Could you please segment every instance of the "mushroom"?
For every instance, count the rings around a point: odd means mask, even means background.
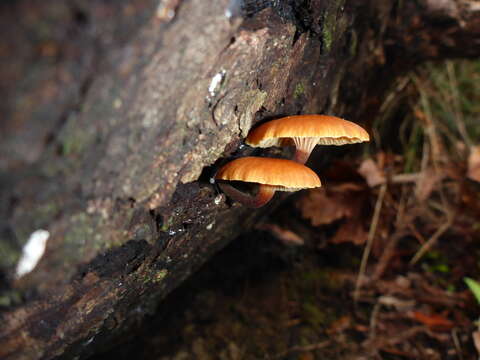
[[[303,165],[290,160],[282,159],[255,157],[243,157],[229,162],[220,169],[215,176],[216,180],[233,181],[240,181],[260,184],[256,196],[251,196],[235,188],[229,184],[224,182],[219,182],[220,188],[230,197],[248,207],[257,208],[262,206],[269,202],[276,191],[297,191],[306,188],[313,188],[322,186],[320,180],[316,173],[307,167]]]
[[[352,122],[337,117],[325,115],[299,115],[297,116],[290,116],[275,120],[270,121],[263,124],[251,131],[245,142],[249,145],[255,147],[285,146],[295,144],[296,148],[296,152],[293,160],[302,164],[306,162],[315,145],[339,145],[350,144],[369,141],[369,134],[360,126]]]

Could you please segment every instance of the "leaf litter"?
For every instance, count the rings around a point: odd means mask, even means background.
[[[480,328],[475,322],[480,312],[480,308],[473,300],[473,294],[466,288],[463,278],[470,275],[480,281],[480,265],[478,243],[480,236],[480,152],[480,146],[471,145],[475,140],[466,138],[465,125],[456,117],[453,127],[458,129],[460,135],[446,132],[452,131],[433,115],[429,89],[414,78],[413,83],[423,100],[414,109],[413,118],[423,126],[423,134],[418,153],[412,157],[381,151],[360,161],[334,163],[321,176],[326,187],[307,191],[293,200],[299,216],[304,220],[313,233],[328,233],[327,248],[347,244],[364,250],[358,272],[349,274],[350,296],[355,301],[353,312],[344,315],[333,328],[347,334],[352,331],[364,334],[363,350],[371,356],[382,358],[382,353],[408,358],[442,359],[446,358],[475,359],[480,355]],[[282,225],[288,228],[288,221]],[[302,238],[310,238],[304,233]]]
[[[480,355],[480,306],[465,282],[465,277],[480,283],[480,146],[480,132],[477,128],[478,113],[460,115],[456,106],[464,100],[452,98],[451,84],[464,82],[462,66],[449,65],[433,80],[426,80],[421,71],[401,81],[421,100],[406,104],[415,110],[409,118],[403,119],[393,138],[398,144],[379,146],[361,159],[346,158],[332,163],[320,173],[324,187],[299,193],[284,200],[274,213],[264,218],[253,234],[249,233],[231,245],[230,256],[217,270],[213,264],[214,281],[209,282],[235,284],[236,296],[225,290],[215,294],[194,278],[191,292],[185,297],[191,300],[180,324],[165,323],[166,331],[182,339],[182,348],[160,358],[165,360],[186,358],[225,359],[446,359],[474,360]],[[172,339],[149,335],[151,353],[157,354]],[[225,282],[226,272],[236,259],[245,275]],[[249,246],[257,246],[252,254],[243,253]],[[272,268],[281,264],[282,269],[273,275]],[[383,134],[381,127],[373,133]],[[243,267],[253,262],[248,271]],[[440,81],[444,89],[437,88]]]

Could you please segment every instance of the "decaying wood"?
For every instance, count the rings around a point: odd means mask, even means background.
[[[229,0],[210,2],[187,0],[144,1],[141,14],[120,41],[114,35],[123,22],[109,17],[88,18],[89,10],[73,8],[83,26],[82,45],[70,55],[68,39],[41,46],[47,56],[60,50],[68,54],[47,71],[61,71],[37,88],[9,92],[9,101],[17,97],[30,99],[26,109],[5,105],[9,118],[3,128],[1,169],[2,257],[0,264],[4,278],[1,299],[5,306],[0,316],[0,359],[41,359],[87,355],[106,344],[144,316],[162,298],[216,251],[257,220],[269,207],[254,212],[227,201],[209,181],[222,158],[255,152],[239,146],[253,124],[260,120],[296,113],[334,113],[369,126],[396,76],[425,60],[477,56],[480,52],[480,21],[477,1],[453,0],[416,2],[372,0],[355,1],[321,0],[285,2],[263,1],[257,12],[249,8],[249,18],[226,18]],[[17,280],[14,269],[22,246],[38,228],[50,231],[45,254],[32,272]],[[94,14],[108,13],[108,5],[96,0]],[[26,9],[13,4],[10,10],[19,16]],[[87,33],[100,24],[103,35]],[[53,111],[40,114],[34,110],[42,106]],[[32,96],[39,88],[46,97]],[[73,61],[78,72],[68,72]],[[119,2],[125,11],[127,2]],[[48,88],[56,96],[48,97]]]

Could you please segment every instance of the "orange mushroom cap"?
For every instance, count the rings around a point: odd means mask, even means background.
[[[270,121],[263,124],[250,132],[245,142],[250,146],[259,147],[266,147],[288,145],[292,143],[292,138],[315,138],[315,144],[326,145],[342,145],[369,141],[369,134],[361,127],[354,123],[334,116],[322,115],[298,115],[296,116],[290,116],[275,120]]]
[[[317,174],[307,167],[303,165],[290,160],[282,159],[255,157],[243,157],[229,162],[218,171],[215,177],[221,180],[250,182],[268,185],[275,186],[277,191],[297,191],[306,188],[313,188],[321,186],[321,182]]]

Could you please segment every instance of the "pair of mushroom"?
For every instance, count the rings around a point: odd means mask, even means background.
[[[255,147],[287,146],[296,145],[296,152],[293,160],[253,157],[239,158],[228,163],[219,170],[215,176],[216,180],[251,182],[260,184],[256,196],[250,196],[228,184],[224,182],[219,182],[220,188],[228,195],[246,206],[256,208],[265,205],[273,196],[276,191],[296,191],[306,188],[313,188],[322,186],[319,177],[310,169],[304,165],[313,149],[317,144],[324,145],[343,145],[369,141],[369,135],[363,128],[356,124],[338,117],[323,115],[301,115],[297,116],[290,116],[265,123],[253,130],[248,136],[245,142],[249,145]]]

